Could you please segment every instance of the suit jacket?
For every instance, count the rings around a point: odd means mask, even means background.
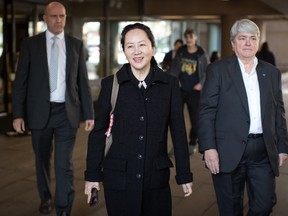
[[[24,40],[21,47],[18,65],[16,73],[16,77],[13,86],[12,98],[13,100],[13,118],[25,118],[28,122],[28,126],[32,129],[42,129],[46,124],[49,118],[50,108],[50,98],[49,75],[47,56],[46,39],[45,32],[25,39]],[[85,62],[83,52],[83,42],[71,36],[65,35],[66,51],[66,81],[65,104],[67,115],[70,123],[73,128],[79,127],[81,112],[82,109],[84,120],[93,119],[93,105]]]
[[[219,154],[221,172],[229,172],[235,169],[240,161],[246,146],[250,123],[250,119],[246,92],[239,64],[236,55],[231,56],[208,66],[206,80],[202,91],[199,118],[199,136],[200,152],[210,149],[217,149]],[[278,153],[288,153],[288,142],[284,107],[281,86],[281,74],[279,70],[271,65],[259,59],[256,69],[258,78],[260,93],[261,118],[262,122],[264,140],[270,162],[275,175],[279,175],[278,164]]]

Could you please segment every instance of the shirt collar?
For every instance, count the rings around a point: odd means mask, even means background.
[[[153,72],[152,67],[151,65],[150,70],[148,74],[144,80],[140,80],[141,81],[146,81],[144,82],[148,85],[147,86],[151,84],[152,80],[151,82],[153,76]],[[131,67],[128,67],[128,73],[133,83],[134,82],[138,87],[139,81],[138,79],[137,81],[137,79],[133,74],[132,69],[131,71]]]
[[[46,30],[46,39],[50,40],[51,39],[55,36],[56,36],[60,39],[62,40],[64,37],[64,31],[63,31],[59,34],[58,35],[54,35],[53,33],[48,30]]]
[[[258,63],[258,60],[256,56],[253,61],[253,67],[251,72],[250,75],[256,72],[256,67]],[[245,69],[244,65],[241,61],[239,57],[237,57],[240,67],[242,74],[248,74],[246,73],[245,73]]]
[[[159,82],[163,83],[167,83],[168,82],[168,78],[167,73],[164,73],[161,69],[156,66],[151,65],[152,68],[151,69],[153,74],[151,78],[151,83]],[[132,79],[130,75],[129,74],[129,68],[131,71],[131,67],[129,63],[125,63],[120,69],[117,73],[117,76],[119,84],[120,84],[127,81],[132,81]],[[138,86],[138,81],[137,84]],[[132,71],[131,72],[132,74]]]

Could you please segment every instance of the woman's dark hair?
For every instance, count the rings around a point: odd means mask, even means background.
[[[130,24],[124,27],[124,28],[121,33],[121,45],[124,52],[125,37],[128,32],[135,29],[140,29],[144,31],[147,35],[147,36],[151,42],[153,48],[154,46],[155,48],[155,39],[153,34],[150,28],[147,26],[141,23],[133,23],[135,24]]]
[[[155,39],[153,34],[150,28],[147,26],[141,23],[133,23],[135,24],[130,24],[124,27],[124,28],[121,33],[121,40],[120,40],[123,51],[124,51],[125,39],[126,34],[130,31],[136,29],[140,29],[144,31],[147,35],[147,36],[151,43],[153,48],[155,47]],[[152,56],[151,63],[153,65],[157,65],[157,63],[154,57],[155,56]]]
[[[177,39],[176,41],[175,39],[174,45],[178,44],[176,43],[181,43],[183,46],[184,42],[182,39]]]
[[[269,49],[268,42],[265,42],[262,44],[261,51],[263,51],[267,52]]]
[[[218,51],[213,51],[210,58],[210,62],[213,63],[215,61],[219,60],[219,55]]]

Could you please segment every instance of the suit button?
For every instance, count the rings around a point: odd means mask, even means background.
[[[151,99],[149,98],[145,98],[145,101],[149,101]]]
[[[142,159],[142,155],[140,154],[138,154],[137,157],[138,159]]]
[[[136,174],[136,178],[139,179],[142,177],[141,174],[137,173],[139,174]]]
[[[143,140],[145,138],[143,136],[139,136],[139,140]]]
[[[144,121],[144,117],[142,115],[140,118],[140,121]]]

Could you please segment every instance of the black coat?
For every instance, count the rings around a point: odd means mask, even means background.
[[[146,94],[143,96],[137,85],[131,79],[128,72],[129,64],[125,64],[117,74],[119,85],[119,91],[114,113],[114,124],[112,128],[113,140],[112,146],[105,159],[103,159],[105,138],[105,131],[107,130],[109,122],[109,114],[111,107],[110,101],[113,78],[113,75],[103,79],[101,85],[101,90],[98,101],[98,110],[95,121],[95,127],[89,136],[87,158],[87,169],[85,173],[85,180],[90,181],[99,182],[103,181],[106,202],[108,214],[120,216],[155,215],[171,215],[171,196],[169,184],[170,169],[173,165],[167,154],[167,144],[168,126],[170,126],[174,148],[176,164],[176,179],[178,184],[184,184],[192,181],[192,175],[190,171],[188,147],[180,92],[177,78],[167,74],[157,67],[152,68],[152,84],[147,87]]]

